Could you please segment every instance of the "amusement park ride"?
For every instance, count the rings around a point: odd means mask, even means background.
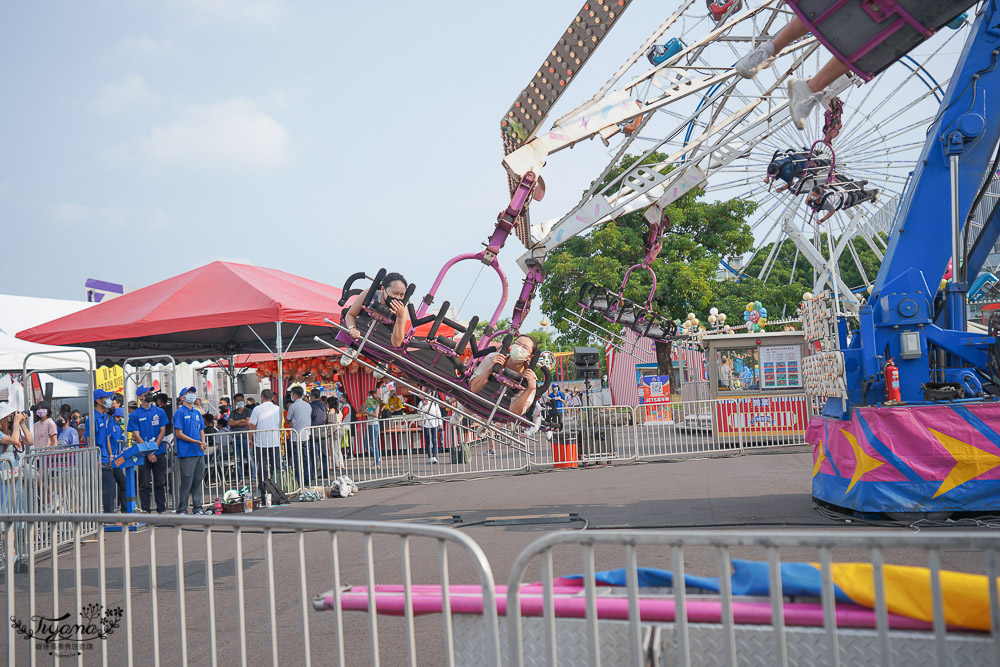
[[[649,225],[644,259],[627,270],[620,288],[581,285],[579,306],[642,337],[667,341],[681,337],[673,320],[651,309],[657,279],[652,267],[670,223],[670,205],[692,190],[754,199],[759,205],[752,226],[759,248],[770,247],[758,277],[766,279],[786,242],[813,267],[817,297],[804,305],[803,323],[812,354],[803,363],[809,388],[828,399],[822,416],[812,419],[808,433],[814,448],[813,496],[820,502],[862,513],[996,511],[1000,501],[1000,315],[991,320],[988,334],[966,332],[966,294],[1000,235],[997,200],[985,192],[998,171],[1000,15],[997,1],[843,0],[683,1],[594,96],[541,131],[551,110],[633,0],[585,3],[500,122],[511,197],[483,250],[449,259],[417,307],[409,302],[416,288],[410,284],[403,300],[410,321],[402,344],[394,347],[391,335],[395,317],[381,287],[384,268],[365,292],[354,287],[366,274],[351,275],[344,287],[344,300],[362,298],[356,340],[342,321],[330,322],[344,358],[383,365],[391,376],[453,396],[481,424],[527,422],[509,409],[512,395],[526,388],[521,374],[494,365],[485,391],[473,393],[469,380],[487,353],[507,353],[528,312],[548,253],[571,238],[627,212],[644,211]],[[615,154],[576,206],[558,219],[532,224],[528,204],[545,194],[540,172],[561,151],[596,137]],[[465,324],[448,319],[448,301],[431,311],[444,276],[456,263],[469,260],[493,268],[504,294],[478,339],[478,317]],[[851,70],[818,95],[827,113],[813,113],[803,133],[790,127],[788,83],[815,73],[831,54]],[[732,64],[796,17],[808,31],[776,55],[773,64],[748,81],[735,72]],[[496,330],[507,301],[508,281],[496,258],[512,233],[527,247],[518,262],[526,274],[508,329]],[[788,187],[770,187],[763,181],[768,163],[803,145],[809,150]],[[822,195],[807,201],[809,188],[851,181],[864,193],[821,218]],[[634,271],[651,273],[653,289],[644,304],[624,299],[624,288]],[[924,65],[946,54],[961,49],[950,81],[939,83]],[[866,284],[853,289],[840,278],[838,266],[845,252],[854,259]],[[883,263],[873,282],[864,272],[855,244],[863,241]],[[540,371],[537,396],[551,383],[551,357],[536,351],[527,366]],[[605,180],[631,147],[642,145],[641,157],[607,184]],[[437,335],[445,324],[459,333],[453,338]],[[952,257],[956,259],[950,281],[941,280]],[[926,41],[919,60],[907,54]],[[416,335],[417,327],[430,323],[429,333]]]

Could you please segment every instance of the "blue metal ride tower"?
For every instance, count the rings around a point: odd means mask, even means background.
[[[847,399],[828,399],[822,417],[811,421],[808,439],[814,446],[813,497],[824,503],[860,512],[988,511],[1000,509],[1000,353],[997,335],[967,332],[966,314],[967,276],[975,277],[1000,235],[1000,206],[982,195],[997,170],[997,148],[1000,141],[1000,13],[996,0],[987,0],[977,16],[905,194],[872,294],[856,320],[839,317],[838,332]],[[898,367],[901,401],[888,403],[885,368],[890,359]],[[973,229],[970,222],[976,212],[984,224]],[[953,257],[952,278],[942,280]]]

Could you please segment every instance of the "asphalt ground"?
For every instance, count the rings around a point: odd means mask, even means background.
[[[828,519],[814,509],[810,494],[812,459],[809,447],[795,447],[735,456],[483,476],[366,488],[352,498],[303,503],[255,511],[252,518],[346,519],[363,522],[401,521],[420,526],[443,518],[482,547],[497,585],[505,585],[516,557],[533,540],[552,531],[608,528],[663,529],[862,531],[872,527]],[[125,664],[130,638],[137,664],[152,664],[153,631],[157,628],[160,664],[210,664],[212,637],[209,609],[209,580],[214,604],[215,642],[218,664],[239,664],[241,656],[239,624],[240,591],[246,616],[246,664],[270,664],[273,631],[281,666],[303,664],[307,642],[313,665],[335,664],[339,633],[333,612],[315,612],[308,605],[312,597],[332,588],[333,542],[330,533],[244,530],[242,566],[238,568],[233,530],[160,527],[130,534],[126,569],[123,534],[106,533],[106,607],[131,606],[132,633],[123,622],[112,634],[82,652],[84,664],[101,664],[103,647],[111,664]],[[49,557],[38,560],[33,583],[26,572],[15,576],[15,609],[8,609],[5,582],[0,602],[7,618],[30,619],[32,597],[36,615],[57,615],[76,610],[74,554],[60,554],[58,600],[52,600],[53,563]],[[335,542],[343,585],[366,584],[366,553],[371,553],[372,571],[378,584],[402,584],[404,552],[399,536],[376,536],[368,541],[364,535],[339,532]],[[382,665],[406,664],[409,639],[403,619],[379,614],[374,627]],[[372,622],[364,612],[349,612],[343,616],[344,649],[348,664],[371,664]],[[440,548],[435,540],[413,537],[407,543],[413,583],[441,583]],[[414,639],[419,664],[444,664],[443,618],[436,614],[416,618]],[[98,539],[90,538],[81,546],[80,603],[101,602]],[[476,584],[480,581],[474,560],[458,546],[447,547],[450,584]],[[716,552],[707,548],[684,549],[688,573],[716,576]],[[942,552],[945,568],[983,573],[981,555],[957,549]],[[555,572],[562,575],[583,572],[581,550],[563,546],[554,553]],[[670,569],[670,549],[640,548],[639,565]],[[887,563],[926,565],[926,556],[913,550],[895,549],[886,552]],[[608,547],[596,550],[597,569],[623,567],[623,550]],[[806,547],[782,549],[782,560],[818,561],[816,550]],[[859,549],[835,549],[835,561],[870,561],[870,551]],[[15,637],[16,664],[27,664],[33,641]],[[732,557],[765,560],[762,548],[734,548]],[[525,581],[540,581],[540,565],[536,561],[526,570]],[[150,573],[154,560],[158,594],[151,595]],[[206,548],[212,548],[212,573],[206,570]],[[44,649],[37,654],[41,665],[53,660]],[[184,560],[182,585],[178,576],[177,561]],[[485,525],[491,519],[513,521],[504,525]],[[182,655],[181,627],[187,634]]]

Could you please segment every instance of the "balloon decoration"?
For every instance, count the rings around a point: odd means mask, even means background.
[[[755,301],[746,303],[744,314],[744,320],[748,330],[756,333],[762,331],[767,322],[767,310],[762,305],[760,301]]]
[[[334,381],[338,373],[344,372],[349,373],[363,372],[370,374],[371,370],[354,363],[344,366],[339,357],[330,356],[287,359],[282,361],[283,387],[293,383],[320,384]],[[257,365],[256,373],[259,377],[277,378],[277,361],[267,361]]]

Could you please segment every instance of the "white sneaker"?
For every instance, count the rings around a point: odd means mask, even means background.
[[[760,45],[738,61],[734,66],[737,72],[744,78],[750,79],[755,77],[757,73],[763,69],[772,65],[774,61],[774,44],[769,41]]]
[[[436,464],[438,463],[438,459],[436,457],[433,457],[430,459],[430,463]]]
[[[793,124],[800,131],[805,129],[807,119],[817,104],[818,98],[810,89],[806,80],[802,79],[790,79],[787,85],[789,104],[789,110]]]

